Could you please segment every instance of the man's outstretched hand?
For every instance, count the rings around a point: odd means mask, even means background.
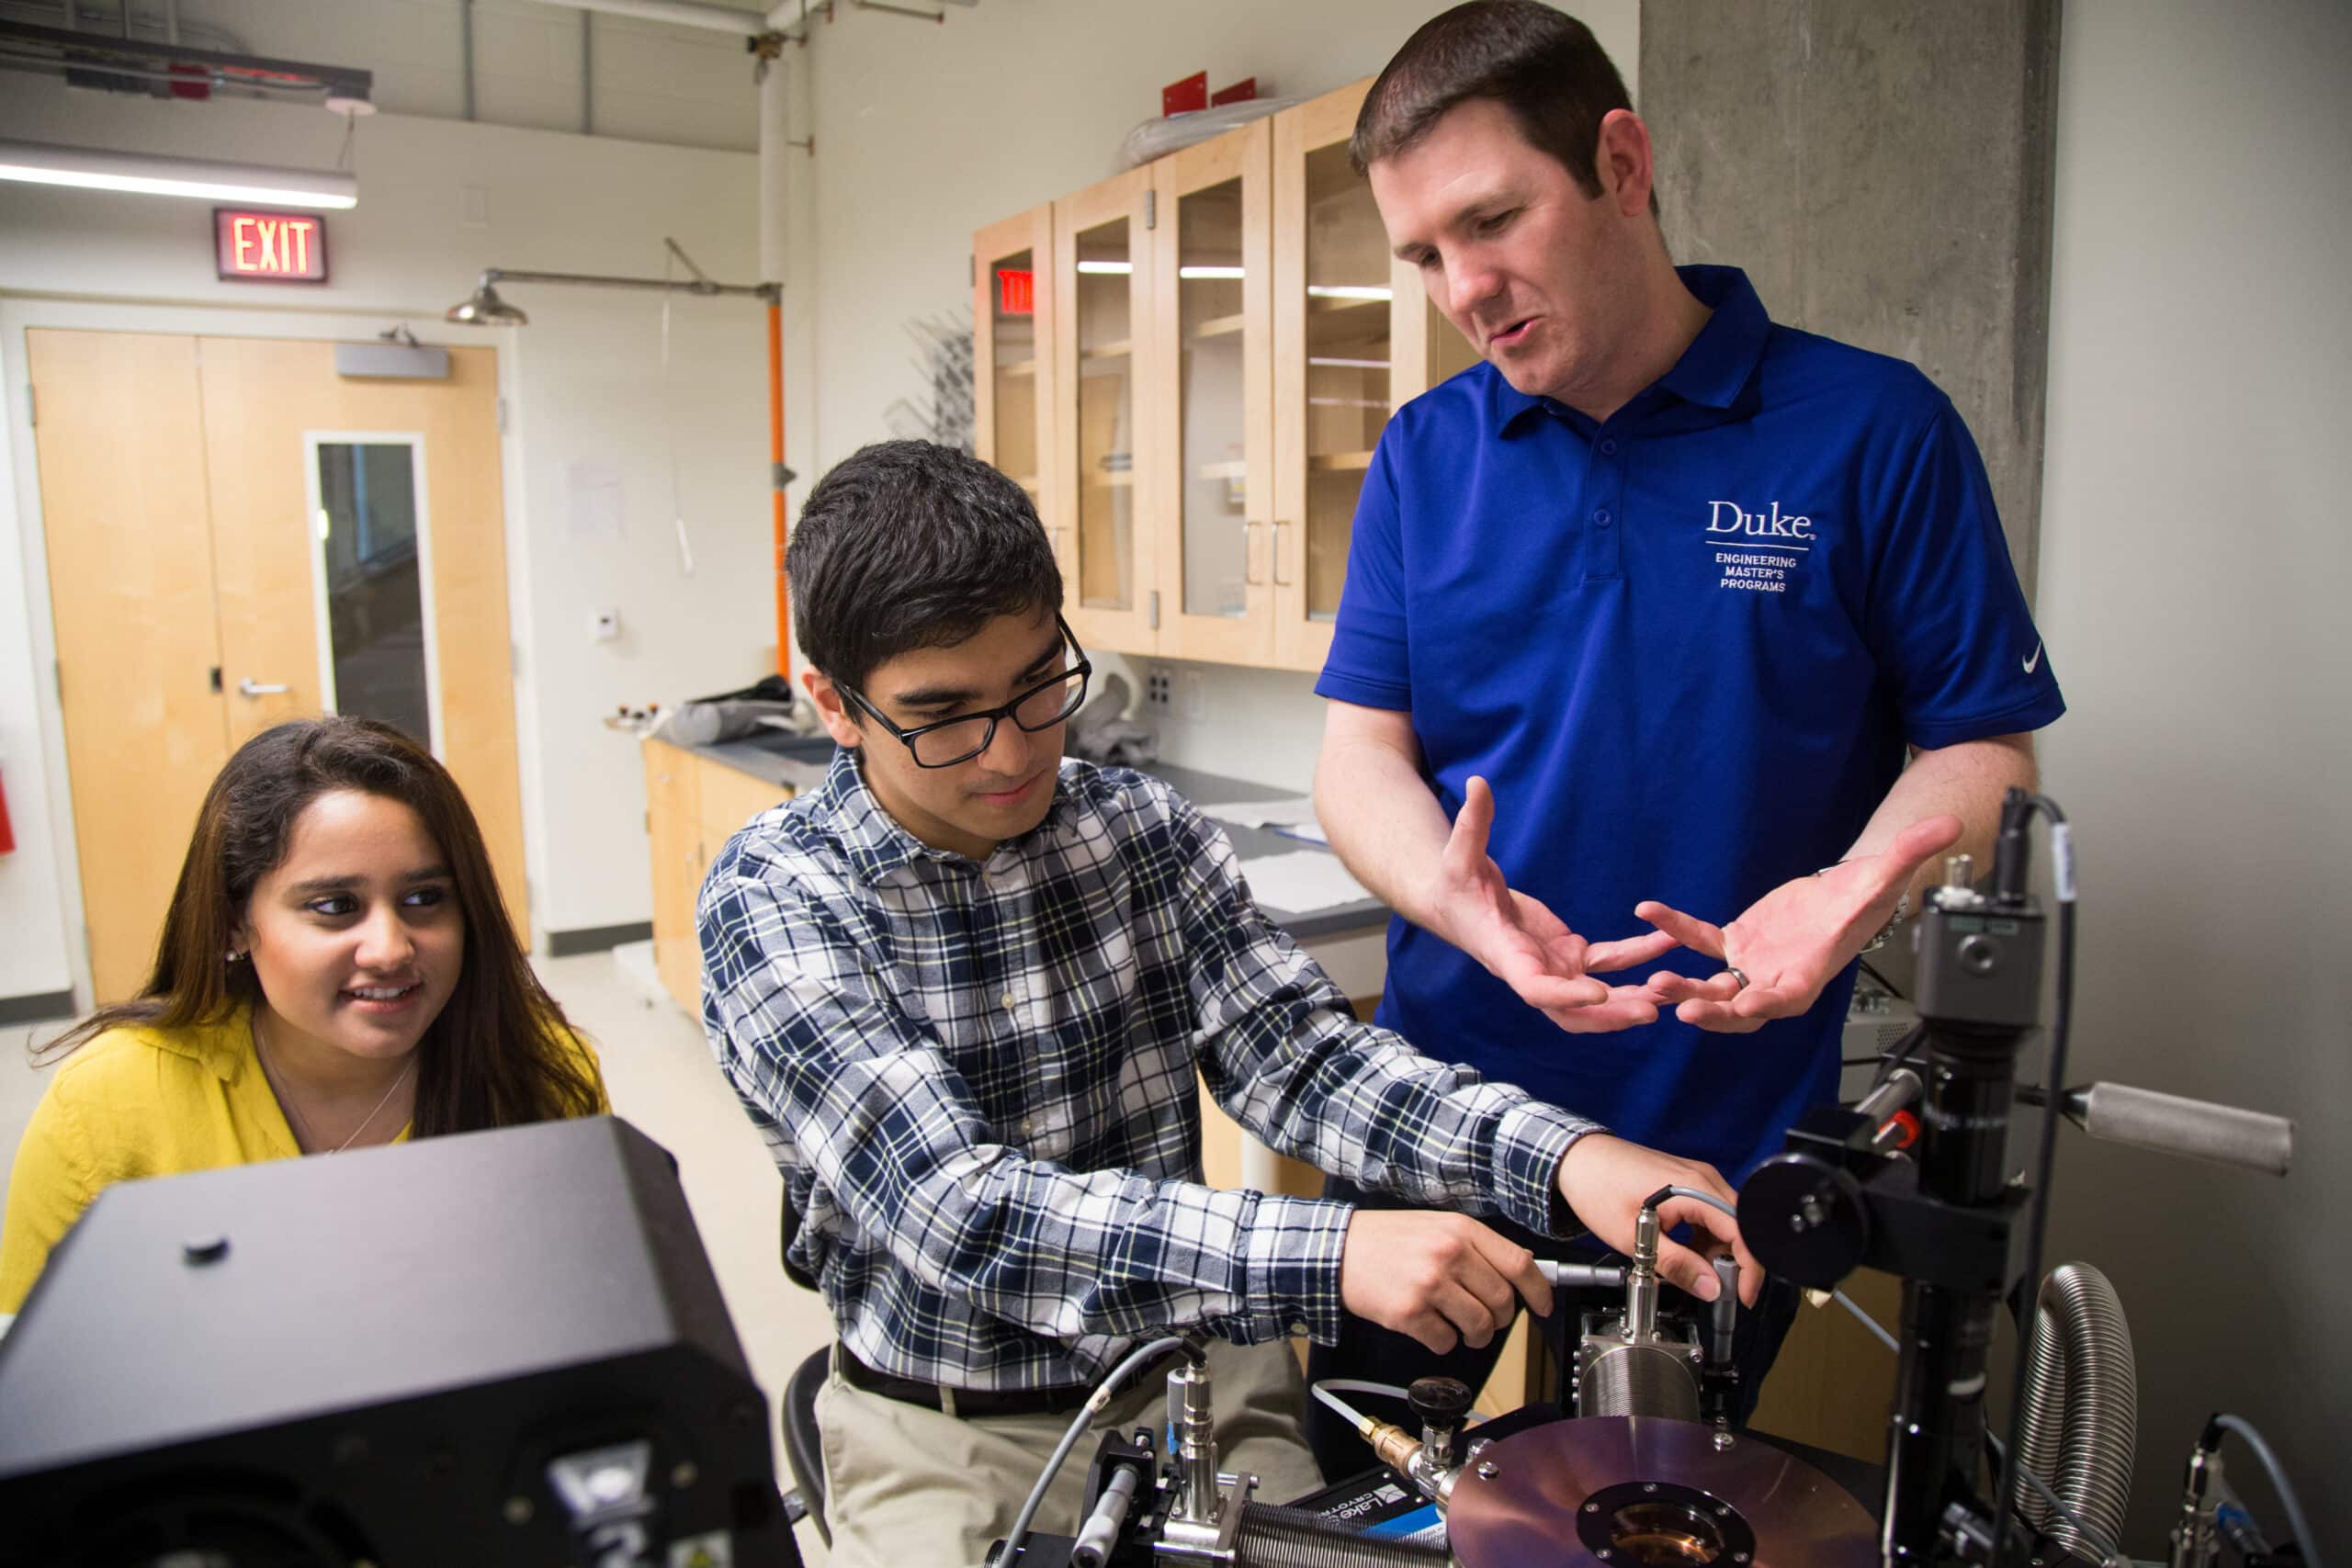
[[[1510,889],[1487,848],[1495,807],[1491,791],[1484,778],[1472,777],[1444,851],[1431,901],[1435,933],[1470,955],[1561,1028],[1571,1032],[1612,1032],[1656,1021],[1658,999],[1646,986],[1611,986],[1592,976],[1653,962],[1675,945],[1679,938],[1665,928],[1627,940],[1588,943],[1537,898]]]
[[[1725,972],[1702,980],[1666,971],[1653,976],[1647,988],[1660,1003],[1674,1004],[1679,1019],[1712,1031],[1741,1033],[1758,1029],[1768,1020],[1802,1014],[1812,1007],[1824,988],[1886,923],[1919,868],[1961,838],[1962,818],[1943,814],[1906,829],[1886,852],[1853,859],[1819,873],[1790,880],[1769,892],[1725,927],[1717,927],[1662,903],[1645,900],[1634,912],[1677,943],[1725,963]],[[1745,987],[1732,968],[1746,975]]]

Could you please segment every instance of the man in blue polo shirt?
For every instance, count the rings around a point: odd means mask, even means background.
[[[1949,400],[1913,367],[1774,324],[1739,270],[1671,265],[1656,220],[1649,137],[1610,61],[1582,25],[1533,0],[1480,0],[1425,24],[1368,95],[1352,139],[1395,249],[1486,361],[1397,412],[1363,483],[1334,644],[1317,689],[1331,701],[1316,788],[1320,817],[1342,859],[1396,909],[1380,1021],[1420,1045],[1589,1112],[1624,1135],[1746,1176],[1804,1109],[1836,1096],[1838,1039],[1857,956],[1898,919],[1915,883],[1951,848],[1985,851],[2005,789],[2034,779],[2031,735],[2064,706],[2007,554],[1979,457]],[[1315,1362],[1313,1374],[1403,1381],[1440,1368],[1412,1343],[1365,1325]],[[1751,1400],[1794,1306],[1783,1291],[1773,1314],[1751,1314],[1742,1355]],[[1442,1369],[1478,1384],[1493,1356],[1458,1348]],[[1317,1450],[1329,1471],[1357,1461],[1332,1432]]]

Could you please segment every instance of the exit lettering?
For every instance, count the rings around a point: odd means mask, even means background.
[[[321,282],[326,279],[325,231],[323,220],[316,215],[300,215],[216,209],[216,243],[219,276],[224,279]]]

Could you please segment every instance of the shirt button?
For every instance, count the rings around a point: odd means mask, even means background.
[[[1613,438],[1604,438],[1600,445],[1600,450],[1603,456],[1613,456],[1617,453],[1619,443]]]
[[[1000,999],[1001,1007],[1008,1010],[1013,1010],[1015,1007],[1015,1000],[1012,993],[1008,992],[1001,995]]]
[[[1303,1322],[1293,1322],[1289,1326],[1288,1332],[1293,1336],[1303,1337],[1308,1333],[1308,1326]]]
[[[1593,520],[1600,527],[1606,528],[1612,524],[1612,514],[1607,508],[1600,508],[1594,511],[1592,514]]]

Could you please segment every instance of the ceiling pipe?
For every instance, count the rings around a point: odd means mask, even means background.
[[[698,0],[540,0],[545,4],[729,33],[741,37],[752,37],[767,28],[761,13]]]

